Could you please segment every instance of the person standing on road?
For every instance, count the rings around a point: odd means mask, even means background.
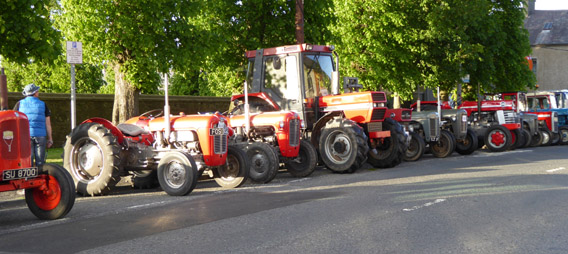
[[[32,165],[40,167],[45,164],[46,156],[46,149],[51,147],[53,144],[51,123],[50,118],[51,112],[45,103],[39,99],[39,91],[40,87],[32,83],[25,86],[23,93],[26,97],[16,103],[14,110],[22,112],[26,114],[29,121],[31,141],[31,149]]]

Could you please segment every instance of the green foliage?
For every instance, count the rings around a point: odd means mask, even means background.
[[[52,27],[52,22],[50,12],[56,10],[57,4],[55,0],[8,0],[0,3],[0,57],[16,63],[25,63],[30,60],[39,61],[51,61],[57,58],[61,51],[60,42],[60,33]]]

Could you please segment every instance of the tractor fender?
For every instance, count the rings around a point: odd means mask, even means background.
[[[313,125],[311,137],[311,142],[317,149],[319,146],[319,137],[321,133],[321,129],[326,126],[327,122],[337,117],[345,118],[345,115],[343,111],[332,111],[327,113],[322,117]]]
[[[95,117],[86,120],[81,123],[81,124],[88,123],[97,123],[102,125],[106,128],[110,130],[111,134],[113,134],[117,139],[118,143],[122,145],[124,141],[124,136],[120,130],[111,122],[106,119],[102,118]]]

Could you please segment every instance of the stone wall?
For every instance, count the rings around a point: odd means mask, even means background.
[[[52,113],[51,118],[53,133],[54,147],[63,147],[67,134],[71,132],[70,94],[54,94],[40,93],[40,99],[45,101]],[[229,108],[230,97],[180,96],[169,96],[170,112],[175,115],[181,112],[188,114],[194,114],[198,112],[203,112],[224,111]],[[76,100],[76,125],[89,118],[95,117],[99,117],[112,120],[112,114],[114,99],[114,95],[88,94],[78,94]],[[163,109],[164,105],[164,96],[158,95],[140,95],[139,108],[140,113],[155,109]],[[12,108],[17,101],[24,97],[19,93],[9,93],[9,107]]]

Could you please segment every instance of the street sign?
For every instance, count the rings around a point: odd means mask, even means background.
[[[70,64],[82,64],[82,43],[80,42],[66,41],[67,47],[67,63]]]

